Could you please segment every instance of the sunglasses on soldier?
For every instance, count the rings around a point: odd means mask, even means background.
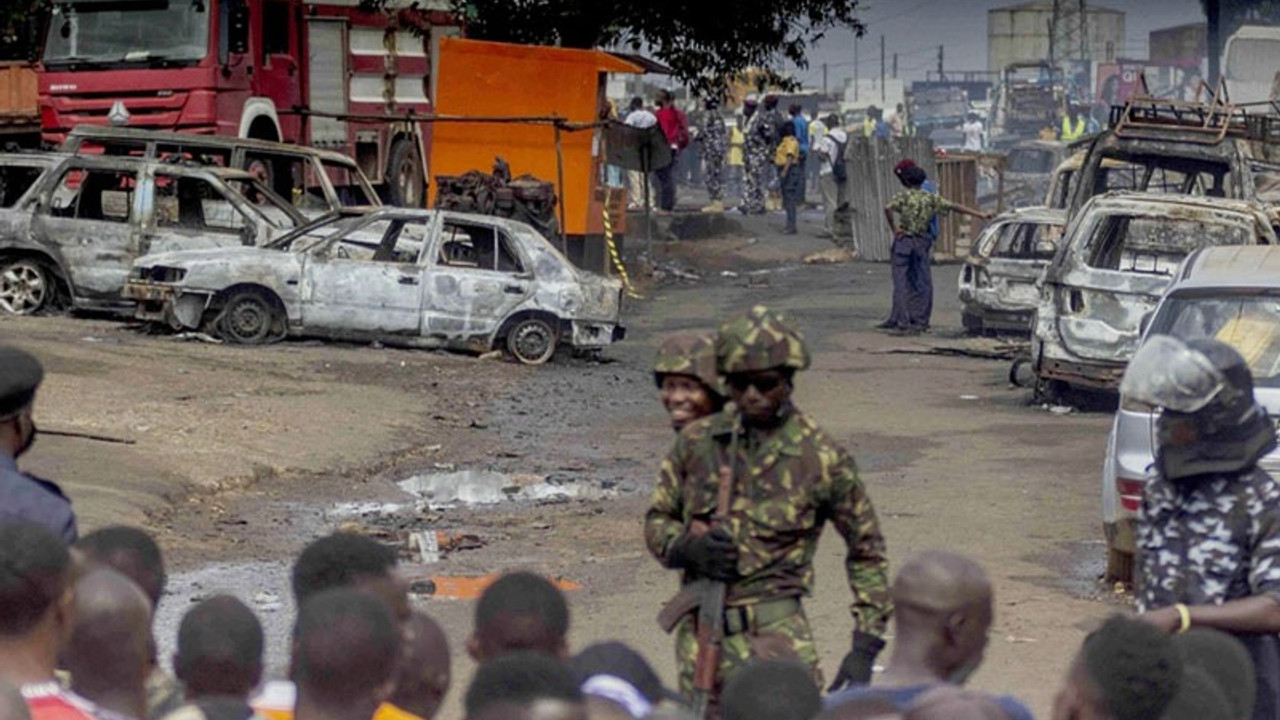
[[[786,381],[786,377],[776,372],[766,372],[762,373],[752,373],[730,374],[725,377],[726,385],[739,392],[745,392],[748,387],[755,387],[757,391],[763,394],[773,391]]]

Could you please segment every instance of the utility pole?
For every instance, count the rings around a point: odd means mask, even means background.
[[[894,53],[892,57],[892,76],[895,81],[898,77],[898,53]]]
[[[859,101],[859,77],[858,37],[855,33],[854,44],[853,43],[854,52],[854,63],[853,67],[854,85],[854,101],[855,103]]]
[[[1217,94],[1221,74],[1220,61],[1222,49],[1220,0],[1205,0],[1204,4],[1206,15],[1206,34],[1208,77],[1210,92]]]
[[[885,86],[886,72],[885,36],[881,33],[880,38],[880,83],[882,103],[887,103],[887,94]]]
[[[939,77],[939,81],[945,81],[944,66],[944,45],[938,45],[938,60],[937,69]]]

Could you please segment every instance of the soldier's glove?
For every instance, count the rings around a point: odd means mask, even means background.
[[[725,528],[715,528],[707,532],[696,535],[687,532],[676,541],[670,550],[669,562],[671,567],[686,569],[697,575],[724,582],[730,582],[738,578],[737,567],[739,556],[738,548]]]
[[[852,649],[844,658],[833,682],[828,689],[828,694],[854,685],[865,685],[870,683],[875,659],[885,645],[884,639],[862,632],[854,631]]]

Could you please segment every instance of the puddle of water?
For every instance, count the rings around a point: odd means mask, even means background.
[[[615,496],[619,490],[616,484],[566,480],[554,476],[524,475],[475,470],[424,474],[411,477],[398,483],[400,488],[422,499],[433,509],[442,509],[464,505],[490,505],[507,502],[561,502],[576,499],[594,500]]]

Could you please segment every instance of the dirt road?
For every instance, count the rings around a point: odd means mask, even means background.
[[[758,227],[757,241],[725,240],[662,249],[667,257],[695,257],[705,279],[657,286],[629,310],[629,338],[598,363],[573,360],[538,368],[447,354],[297,342],[250,350],[149,336],[110,321],[61,318],[0,320],[0,341],[20,343],[45,359],[50,375],[36,408],[42,427],[112,436],[129,444],[43,436],[24,462],[32,471],[64,481],[86,528],[120,522],[145,524],[157,532],[176,570],[160,612],[160,643],[169,648],[178,620],[193,598],[234,589],[258,608],[271,636],[270,665],[282,670],[289,623],[288,561],[305,542],[342,524],[385,535],[422,528],[472,536],[434,565],[406,563],[411,576],[474,575],[527,566],[582,584],[572,593],[574,646],[608,638],[623,638],[643,651],[673,680],[669,638],[656,631],[653,617],[676,583],[642,550],[641,519],[657,463],[671,441],[646,365],[663,332],[711,328],[731,313],[761,301],[793,312],[813,346],[816,365],[798,378],[797,403],[853,450],[882,519],[893,560],[928,547],[947,547],[979,557],[997,582],[997,618],[985,664],[973,681],[977,687],[1016,694],[1045,716],[1059,680],[1084,631],[1119,604],[1096,581],[1102,561],[1098,475],[1109,417],[1099,414],[1054,415],[1026,404],[1026,392],[1008,387],[1004,362],[885,352],[906,346],[946,343],[959,324],[954,267],[937,269],[936,333],[920,341],[888,337],[869,329],[887,312],[888,267],[868,264],[804,266],[795,261],[821,242],[778,236]],[[466,470],[494,471],[490,495],[572,492],[588,498],[419,510],[396,480]],[[826,537],[819,551],[817,593],[809,605],[829,675],[846,649],[850,625],[839,538]],[[443,620],[455,644],[455,677],[464,682],[471,672],[461,645],[470,626],[471,602],[425,597],[420,602]],[[445,503],[455,488],[443,482],[434,487],[436,504]]]

